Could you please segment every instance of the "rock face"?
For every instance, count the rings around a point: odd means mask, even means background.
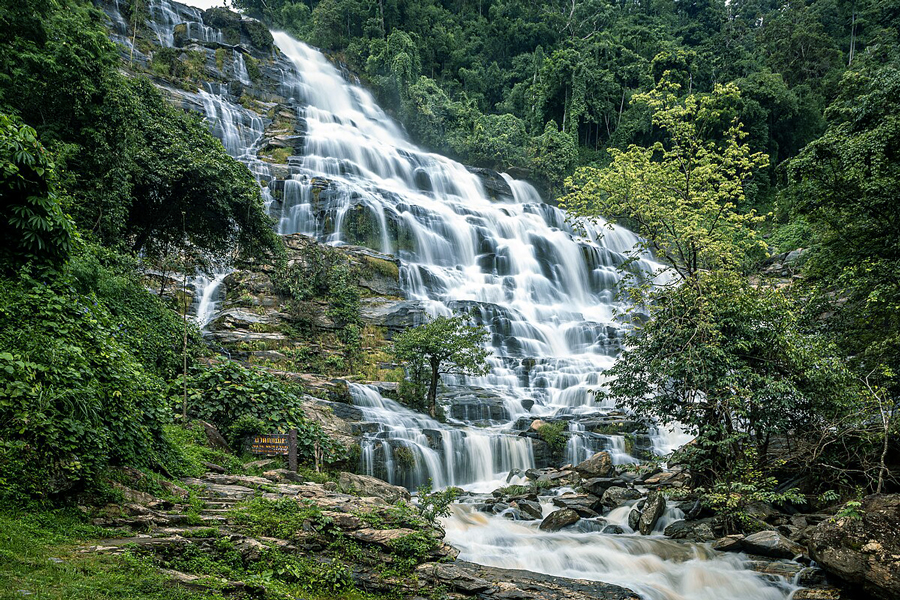
[[[629,500],[638,500],[642,495],[636,490],[628,488],[614,486],[607,489],[603,494],[601,500],[603,505],[612,508],[620,506]]]
[[[859,510],[861,518],[843,517],[824,521],[817,526],[810,536],[809,548],[811,557],[826,570],[846,581],[859,586],[871,596],[885,600],[895,600],[900,597],[900,518],[900,494],[866,496]]]
[[[374,477],[343,472],[338,476],[338,485],[343,491],[348,492],[355,491],[363,496],[380,498],[391,504],[399,502],[400,500],[409,501],[411,497],[408,491],[404,488],[390,484]]]
[[[574,467],[584,478],[601,478],[610,476],[615,470],[613,466],[611,456],[606,452],[598,452],[586,460]]]
[[[577,512],[572,509],[565,508],[554,512],[544,519],[540,525],[542,531],[554,532],[577,522],[580,518]]]

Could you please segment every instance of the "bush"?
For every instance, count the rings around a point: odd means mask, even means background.
[[[162,381],[132,352],[122,322],[98,295],[77,293],[75,279],[67,274],[46,282],[34,279],[26,270],[19,278],[2,280],[0,293],[0,385],[0,468],[15,488],[37,496],[52,495],[92,481],[108,463],[152,467],[164,463],[170,451],[161,430],[168,417]]]
[[[284,432],[293,428],[298,429],[298,461],[315,462],[316,446],[321,451],[323,460],[327,463],[340,461],[344,458],[345,450],[326,435],[318,424],[307,421],[304,417],[301,400],[295,389],[262,370],[243,366],[235,361],[226,360],[216,364],[192,368],[188,376],[188,415],[211,422],[221,431],[227,431],[231,437],[230,444],[241,441],[234,437],[245,430],[263,431],[269,433],[276,431]],[[182,401],[181,392],[184,381],[180,378],[172,387],[174,405],[180,410]]]

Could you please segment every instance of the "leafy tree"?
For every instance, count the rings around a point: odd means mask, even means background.
[[[762,218],[740,211],[748,179],[754,171],[767,165],[769,159],[762,153],[754,153],[742,140],[746,135],[737,121],[729,117],[729,108],[741,94],[735,85],[717,86],[712,94],[691,94],[680,100],[676,95],[680,86],[663,81],[654,91],[635,97],[635,102],[645,102],[653,112],[653,122],[666,136],[666,140],[647,148],[631,145],[627,150],[609,149],[612,163],[604,169],[584,167],[566,182],[573,189],[561,202],[576,215],[591,217],[601,215],[612,222],[620,221],[632,227],[644,240],[638,251],[649,250],[683,281],[695,281],[702,270],[736,269],[744,265],[749,251],[764,248],[751,227]]]
[[[466,316],[445,317],[440,316],[420,326],[408,329],[398,335],[394,341],[394,352],[397,359],[405,363],[409,372],[423,374],[429,381],[427,392],[427,403],[429,414],[433,417],[437,416],[436,394],[440,376],[444,374],[473,375],[483,375],[490,369],[485,360],[490,352],[485,348],[488,338],[487,331],[481,327],[467,325]]]
[[[4,201],[0,211],[0,237],[3,241],[0,251],[0,259],[14,267],[26,260],[36,260],[42,263],[57,263],[66,259],[71,251],[74,226],[64,213],[58,199],[55,166],[48,152],[38,140],[34,129],[22,124],[5,114],[0,114],[0,187],[3,191]]]
[[[627,335],[623,353],[608,373],[612,378],[608,394],[623,405],[662,424],[679,423],[697,439],[679,457],[692,466],[699,482],[728,481],[739,474],[731,470],[751,448],[765,465],[771,439],[815,430],[853,394],[854,383],[834,351],[821,340],[802,333],[798,315],[791,303],[779,290],[751,286],[743,277],[729,272],[700,273],[695,283],[669,287],[654,294],[648,321]]]

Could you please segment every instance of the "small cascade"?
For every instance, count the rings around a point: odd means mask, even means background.
[[[202,331],[215,317],[217,308],[224,295],[224,280],[231,271],[224,270],[210,276],[201,274],[193,278],[192,285],[198,293],[195,299],[193,310],[195,321]]]
[[[413,489],[430,481],[434,487],[459,486],[478,483],[502,481],[510,470],[526,468],[534,464],[531,446],[526,439],[500,432],[452,428],[420,413],[411,411],[398,403],[382,396],[373,387],[350,383],[350,393],[354,404],[362,410],[364,421],[360,427],[363,433],[361,462],[364,471],[396,484]]]

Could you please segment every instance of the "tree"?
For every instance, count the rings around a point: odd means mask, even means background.
[[[572,136],[560,130],[555,121],[548,121],[545,126],[543,134],[534,138],[531,149],[532,157],[532,164],[535,171],[549,182],[551,191],[557,189],[563,182],[566,176],[575,166],[578,157],[576,142]]]
[[[675,95],[681,87],[664,79],[653,91],[636,97],[634,102],[645,103],[653,111],[652,122],[666,135],[666,140],[649,147],[630,145],[627,150],[609,149],[612,163],[605,168],[584,167],[566,181],[570,192],[561,202],[574,215],[594,218],[600,215],[612,222],[622,221],[633,228],[644,240],[636,252],[650,251],[677,275],[678,281],[695,281],[702,270],[733,269],[741,267],[750,251],[764,249],[765,245],[757,238],[751,226],[763,220],[752,212],[743,214],[739,209],[745,198],[745,189],[753,172],[768,165],[768,156],[755,153],[742,141],[746,134],[730,112],[741,95],[736,85],[716,86],[712,94],[692,94],[680,99]]]
[[[654,124],[666,137],[648,149],[633,145],[624,151],[611,149],[612,163],[604,169],[582,169],[570,183],[574,190],[564,199],[567,206],[583,217],[601,215],[630,224],[644,239],[636,251],[650,250],[675,274],[668,285],[638,288],[650,318],[637,323],[625,340],[625,350],[609,373],[612,377],[608,393],[621,405],[660,424],[680,423],[697,438],[681,458],[694,469],[696,483],[725,482],[726,488],[755,485],[738,467],[750,452],[765,464],[771,438],[812,428],[847,386],[848,376],[830,348],[801,332],[798,317],[790,301],[779,291],[751,285],[744,274],[751,257],[763,249],[752,228],[761,218],[740,209],[751,174],[767,165],[767,156],[754,152],[742,141],[745,134],[734,116],[741,95],[735,85],[717,86],[712,93],[676,97],[679,87],[664,80],[654,91],[636,98],[650,107]]]
[[[482,375],[488,373],[489,367],[486,361],[489,351],[485,348],[488,338],[488,332],[482,327],[466,325],[467,320],[465,316],[446,317],[440,316],[420,326],[408,329],[398,335],[394,342],[394,352],[397,359],[405,363],[409,372],[420,373],[429,380],[427,392],[427,402],[429,413],[433,418],[437,416],[436,393],[441,374],[472,375]]]
[[[819,338],[802,333],[798,311],[780,290],[750,285],[745,278],[732,272],[701,273],[695,285],[686,284],[665,288],[654,295],[648,322],[628,333],[625,342],[626,349],[608,373],[612,378],[608,393],[620,404],[661,424],[679,423],[696,438],[680,458],[693,467],[696,482],[706,483],[734,477],[733,467],[751,450],[763,466],[769,463],[768,447],[773,438],[803,436],[803,432],[815,431],[833,415],[840,402],[851,396],[854,382],[833,348]]]

